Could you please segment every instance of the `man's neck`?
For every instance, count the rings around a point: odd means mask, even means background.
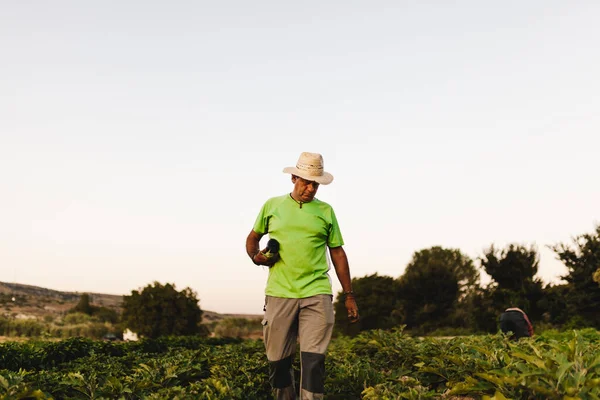
[[[293,192],[290,192],[290,196],[292,199],[293,200],[298,204],[301,209],[303,207],[301,206],[305,203],[304,202],[294,197],[294,196]]]

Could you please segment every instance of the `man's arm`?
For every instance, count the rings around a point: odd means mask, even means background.
[[[265,255],[260,252],[260,240],[264,235],[251,230],[246,240],[246,250],[247,254],[255,265],[259,265],[272,266],[275,261],[276,263],[277,258],[268,259]]]
[[[249,257],[253,260],[255,255],[260,251],[259,247],[260,243],[260,239],[261,239],[263,235],[258,233],[253,230],[251,230],[246,240],[246,251]]]
[[[345,295],[345,305],[348,313],[348,317],[351,322],[356,322],[359,318],[358,309],[352,289],[351,278],[347,256],[342,246],[329,248],[332,262],[336,271],[337,276],[339,280]]]

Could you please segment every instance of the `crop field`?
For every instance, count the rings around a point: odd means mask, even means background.
[[[329,349],[327,361],[326,399],[580,399],[600,399],[600,333],[590,329],[565,332],[548,331],[534,338],[514,342],[501,335],[464,336],[447,339],[435,338],[414,338],[399,330],[366,332],[354,338],[341,337],[334,340]],[[0,399],[268,399],[270,395],[267,363],[262,342],[254,340],[183,337],[171,337],[137,342],[107,342],[76,338],[53,342],[11,342],[0,344]]]

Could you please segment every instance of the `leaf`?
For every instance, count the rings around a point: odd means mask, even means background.
[[[474,384],[465,382],[460,382],[453,385],[453,387],[446,393],[449,395],[458,395],[467,394],[478,390],[475,386]]]
[[[565,373],[576,363],[574,362],[570,362],[561,364],[556,373],[557,383],[558,386],[564,377]]]
[[[543,356],[538,348],[531,343],[529,343],[529,346],[533,351],[538,358],[542,359],[543,357]]]
[[[553,392],[553,391],[539,384],[531,383],[527,385],[529,389],[530,389],[535,393],[539,393],[547,397],[548,398],[556,393]]]
[[[499,377],[491,374],[485,373],[475,373],[474,375],[490,382],[493,383],[498,386],[503,386],[504,384],[503,380]]]
[[[502,353],[501,360],[507,365],[508,365],[512,363],[512,359],[511,358],[508,354],[509,353],[504,353],[503,355]]]
[[[444,358],[452,363],[460,366],[464,365],[464,361],[458,356],[452,355],[448,355],[444,357]]]
[[[46,395],[40,390],[39,389],[34,391],[31,394],[32,397],[36,399],[47,399]]]
[[[491,357],[493,354],[493,352],[483,347],[479,346],[473,346],[472,348],[480,353],[481,353],[489,357]]]
[[[536,365],[537,367],[546,371],[547,369],[544,361],[533,356],[522,353],[517,352],[513,352],[515,353],[512,353],[513,357],[521,358],[522,359],[528,362],[528,363]]]
[[[497,391],[496,391],[494,395],[493,400],[508,400],[501,392]]]
[[[598,355],[592,362],[588,368],[590,371],[600,366],[600,355]]]
[[[589,392],[588,391],[587,396],[592,400],[600,400],[600,397],[597,395],[593,393]]]

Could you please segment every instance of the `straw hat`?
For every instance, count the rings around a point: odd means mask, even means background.
[[[324,171],[324,163],[322,155],[317,153],[302,152],[295,167],[287,167],[283,169],[283,173],[289,173],[300,177],[307,180],[314,181],[320,184],[327,185],[333,181],[333,175]]]

